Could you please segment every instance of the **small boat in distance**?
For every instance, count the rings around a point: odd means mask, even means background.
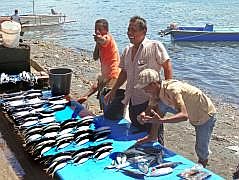
[[[214,29],[214,28],[213,24],[207,24],[203,27],[182,26],[177,26],[177,24],[175,23],[171,23],[165,30],[161,30],[159,33],[162,37],[170,34],[172,42],[173,41],[193,41],[191,42],[200,41],[207,41],[211,42],[222,41],[239,41],[239,28],[237,27]]]
[[[74,22],[72,21],[66,21],[66,16],[63,14],[58,14],[54,15],[48,14],[50,15],[41,14],[43,15],[35,14],[30,14],[26,15],[20,15],[20,18],[22,26],[22,30],[24,31],[28,31],[33,29],[36,28],[47,26],[60,25],[65,23]],[[0,23],[11,19],[10,16],[0,16]]]
[[[53,9],[50,10],[52,11],[48,14],[36,14],[35,11],[35,4],[34,0],[32,2],[32,14],[20,15],[19,15],[21,22],[22,27],[22,31],[28,31],[36,29],[34,28],[39,28],[49,26],[60,25],[65,23],[76,22],[74,21],[66,21],[66,15],[62,13],[57,12]],[[11,16],[0,16],[0,24],[5,21],[10,20],[11,20]]]

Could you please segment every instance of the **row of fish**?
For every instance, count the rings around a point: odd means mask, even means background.
[[[68,164],[81,164],[90,159],[100,160],[108,156],[113,148],[112,143],[108,142],[99,143],[99,141],[106,140],[111,133],[111,129],[108,127],[102,127],[94,130],[94,116],[87,116],[83,118],[72,118],[58,122],[55,117],[55,113],[61,110],[64,110],[67,105],[71,106],[71,101],[65,100],[63,96],[51,97],[44,97],[44,96],[41,90],[30,90],[26,91],[2,95],[1,100],[1,104],[3,108],[11,118],[10,118],[13,122],[15,127],[22,138],[25,150],[36,160],[43,164],[46,169],[47,173],[54,175],[56,171],[64,167]],[[91,146],[86,142],[92,142],[99,145]],[[67,146],[77,150],[67,150]]]
[[[54,155],[47,155],[42,157],[38,159],[41,164],[45,167],[46,172],[52,175],[58,170],[64,167],[68,164],[78,165],[83,163],[89,160],[90,159],[96,160],[97,161],[103,159],[109,155],[113,149],[112,144],[112,142],[105,142],[94,146],[90,146],[87,148],[83,148],[76,150],[71,150],[63,152],[58,153]]]
[[[24,146],[28,152],[32,154],[35,158],[40,157],[47,151],[52,148],[53,148],[57,151],[66,147],[70,145],[70,144],[74,146],[80,146],[87,143],[88,142],[96,142],[101,141],[107,139],[111,131],[108,127],[101,129],[92,130],[87,127],[82,128],[83,126],[80,127],[79,130],[69,133],[62,133],[62,131],[59,131],[59,128],[62,128],[57,125],[51,125],[43,128],[39,127],[33,128],[31,130],[23,132],[24,136]]]
[[[23,71],[17,75],[10,75],[5,73],[1,73],[0,78],[0,86],[1,84],[12,83],[16,83],[20,81],[28,82],[33,84],[33,85],[37,83],[38,79],[35,75],[29,72]]]

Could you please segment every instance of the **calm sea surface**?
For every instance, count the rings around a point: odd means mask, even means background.
[[[239,43],[232,42],[222,43],[171,43],[169,38],[161,38],[157,33],[172,22],[176,22],[181,25],[199,26],[203,26],[207,23],[213,23],[215,28],[235,27],[239,27],[239,0],[230,0],[226,1],[222,0],[202,0],[198,1],[194,0],[172,0],[168,1],[164,0],[149,0],[145,1],[141,0],[82,0],[78,1],[68,0],[35,0],[35,12],[41,14],[50,13],[50,9],[52,8],[67,15],[68,19],[77,21],[73,23],[69,23],[59,27],[53,27],[37,31],[26,33],[26,36],[32,38],[40,38],[54,40],[64,46],[73,48],[77,50],[84,49],[92,51],[94,46],[92,34],[94,33],[94,23],[97,18],[107,18],[110,24],[110,30],[117,41],[120,53],[129,42],[126,35],[127,27],[129,18],[134,15],[139,15],[145,18],[148,23],[148,37],[162,41],[165,45],[173,61],[174,77],[181,80],[185,80],[203,89],[213,97],[218,100],[239,105]],[[27,14],[32,13],[32,0],[18,0],[14,1],[6,0],[1,0],[0,4],[0,15],[11,15],[15,8],[19,8],[20,14]]]

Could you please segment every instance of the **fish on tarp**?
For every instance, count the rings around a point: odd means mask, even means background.
[[[94,120],[95,119],[80,119],[78,122],[79,126],[81,124],[92,124]]]
[[[81,164],[85,162],[90,159],[93,155],[94,153],[90,151],[86,151],[86,152],[80,155],[76,156],[75,157],[73,160],[73,162],[77,164]]]
[[[113,148],[109,148],[107,149],[103,149],[100,151],[96,151],[93,157],[97,160],[99,160],[103,159],[108,156],[111,152]]]
[[[111,131],[101,131],[103,132],[98,132],[93,134],[93,141],[98,142],[96,141],[101,141],[107,139],[111,133]]]
[[[25,139],[26,144],[30,142],[35,141],[42,138],[42,135],[38,133],[39,134],[34,134]]]
[[[63,148],[64,148],[72,143],[73,139],[74,138],[64,138],[66,139],[62,139],[62,140],[57,142],[56,146],[57,150],[59,150]]]
[[[113,142],[103,142],[97,145],[93,147],[96,149],[104,146],[108,146],[111,145],[112,147]]]
[[[60,126],[58,125],[50,125],[52,126],[48,126],[48,127],[43,129],[43,134],[45,134],[51,132],[58,132],[60,128]]]
[[[63,125],[61,123],[60,127],[61,125],[60,131],[64,131],[62,130],[69,128],[74,128],[76,126],[77,122],[75,121],[72,121],[68,122]]]
[[[26,148],[26,149],[30,149],[34,147],[38,144],[45,141],[51,140],[55,140],[55,138],[49,137],[51,138],[42,137],[42,138],[35,140],[37,141],[32,141],[24,144],[23,146],[27,147]]]
[[[44,103],[39,103],[33,104],[29,107],[35,108],[33,109],[39,108],[45,105],[45,101]]]
[[[17,96],[6,97],[2,99],[4,102],[7,102],[19,100],[23,100],[25,96],[21,95],[17,95]]]
[[[52,148],[55,144],[55,142],[53,141],[48,141],[48,142],[44,144],[41,146],[36,147],[32,152],[32,156],[36,159],[38,159],[40,157],[46,152]]]
[[[45,166],[45,167],[49,167],[52,163],[60,160],[64,158],[60,158],[63,157],[65,157],[66,156],[71,158],[72,160],[72,154],[76,151],[72,150],[69,150],[71,151],[66,151],[60,152],[56,154],[53,155],[51,154],[46,155],[39,158],[39,162]]]
[[[12,114],[23,111],[29,111],[33,109],[32,107],[20,107],[16,108],[14,107],[10,107],[12,108],[8,108],[6,111],[9,113],[7,114]]]
[[[62,141],[66,141],[64,142],[69,141],[73,141],[74,140],[74,136],[68,134],[64,134],[60,136],[59,136],[56,138],[57,144],[61,143]],[[64,136],[63,137],[63,135],[64,135]],[[59,138],[60,137],[62,138]]]
[[[111,128],[108,126],[104,126],[100,127],[94,130],[94,133],[105,132],[111,132]]]
[[[58,135],[58,131],[50,131],[52,132],[48,131],[50,132],[44,132],[43,135],[45,137],[57,137]]]
[[[74,132],[74,137],[75,139],[79,138],[83,136],[89,135],[93,135],[93,130],[89,129],[85,130],[81,130]]]
[[[27,105],[40,104],[40,103],[44,104],[47,102],[39,98],[32,98],[34,99],[25,100],[25,104]]]
[[[69,103],[69,101],[65,99],[60,99],[58,100],[48,100],[48,103],[56,105],[59,104],[65,104]]]
[[[46,140],[42,142],[38,143],[33,146],[31,151],[32,153],[38,149],[42,148],[45,144],[49,144],[53,145],[57,142],[55,140],[51,139],[47,140]]]
[[[95,148],[95,152],[97,152],[102,151],[107,149],[112,150],[113,148],[113,146],[111,145],[107,145],[109,146],[103,146],[96,149]]]
[[[23,100],[17,100],[13,101],[5,103],[3,104],[6,106],[14,107],[25,106],[27,105],[25,101]]]
[[[23,130],[22,129],[22,133],[23,135],[33,130],[34,132],[34,129],[39,128],[43,128],[43,125],[39,124],[38,125],[29,127]]]
[[[74,129],[75,132],[81,131],[90,130],[91,129],[89,125],[84,125],[77,127],[77,125]]]
[[[88,154],[89,153],[94,154],[94,150],[92,146],[91,146],[87,148],[83,148],[76,150],[77,151],[73,152],[72,157],[75,158],[78,156],[82,155],[83,154]]]
[[[59,135],[68,134],[73,132],[74,128],[75,127],[65,127],[65,129],[60,129],[59,131]]]
[[[24,92],[22,91],[18,92],[10,93],[5,93],[1,96],[4,98],[10,98],[11,97],[23,95]]]
[[[59,123],[53,122],[51,123],[50,123],[43,127],[43,132],[48,132],[52,130],[54,131],[58,131],[60,128],[60,127]]]
[[[56,115],[55,114],[55,112],[53,111],[43,111],[39,113],[38,116],[40,118],[48,117]]]
[[[26,139],[35,134],[41,134],[43,131],[42,127],[38,127],[33,129],[32,130],[27,132],[27,133],[23,135],[25,139]]]
[[[146,175],[152,177],[153,177],[165,175],[169,174],[173,172],[173,169],[170,167],[163,167],[165,168],[156,169],[151,171],[150,174]]]
[[[25,95],[33,93],[42,93],[42,90],[36,89],[31,89],[27,91],[22,92],[24,93],[22,94]]]
[[[56,136],[56,141],[60,141],[65,138],[69,138],[68,137],[72,139],[74,139],[74,134],[72,133],[66,133],[64,134],[58,134],[57,138]]]
[[[64,155],[56,157],[52,159],[52,164],[54,162],[61,161],[63,159],[67,159],[72,160],[72,155],[70,154],[64,154]]]
[[[44,124],[55,122],[56,120],[54,116],[50,116],[48,117],[44,117],[46,118],[39,119],[39,123]]]
[[[184,163],[180,162],[165,162],[167,163],[162,163],[158,165],[153,167],[152,170],[156,170],[157,169],[169,167],[174,168],[179,165]]]
[[[46,169],[45,169],[48,174],[52,174],[53,173],[55,168],[61,164],[63,163],[64,165],[65,166],[69,160],[72,160],[70,159],[62,159],[62,160],[54,162]]]
[[[63,127],[69,123],[77,123],[76,119],[68,119],[66,120],[65,120],[61,123],[60,124],[61,127]]]
[[[86,134],[85,136],[78,137],[74,140],[77,145],[82,145],[88,142],[92,139],[92,135],[88,134],[90,135]]]
[[[58,105],[51,106],[50,109],[54,111],[54,112],[63,110],[67,107],[66,106],[61,104],[56,104]]]
[[[69,162],[62,162],[58,164],[57,164],[53,170],[53,171],[50,175],[53,179],[54,176],[56,171],[57,171],[65,167],[68,163]]]
[[[82,116],[81,121],[83,121],[87,119],[94,119],[94,116],[89,115],[87,116],[83,117]]]
[[[30,99],[38,97],[42,97],[44,95],[42,93],[34,92],[36,93],[31,93],[24,95],[24,99]]]
[[[57,96],[47,97],[46,100],[51,101],[59,100],[64,99],[64,95],[61,95]]]

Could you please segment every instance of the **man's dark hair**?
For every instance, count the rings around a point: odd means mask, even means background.
[[[140,30],[146,30],[147,32],[147,23],[145,19],[139,16],[134,16],[130,18],[130,22],[137,22],[138,26],[139,26]]]
[[[108,31],[109,31],[109,25],[107,20],[105,19],[99,19],[97,20],[96,20],[95,24],[100,23],[102,23],[104,28]]]
[[[15,9],[15,13],[18,13],[18,9]]]

